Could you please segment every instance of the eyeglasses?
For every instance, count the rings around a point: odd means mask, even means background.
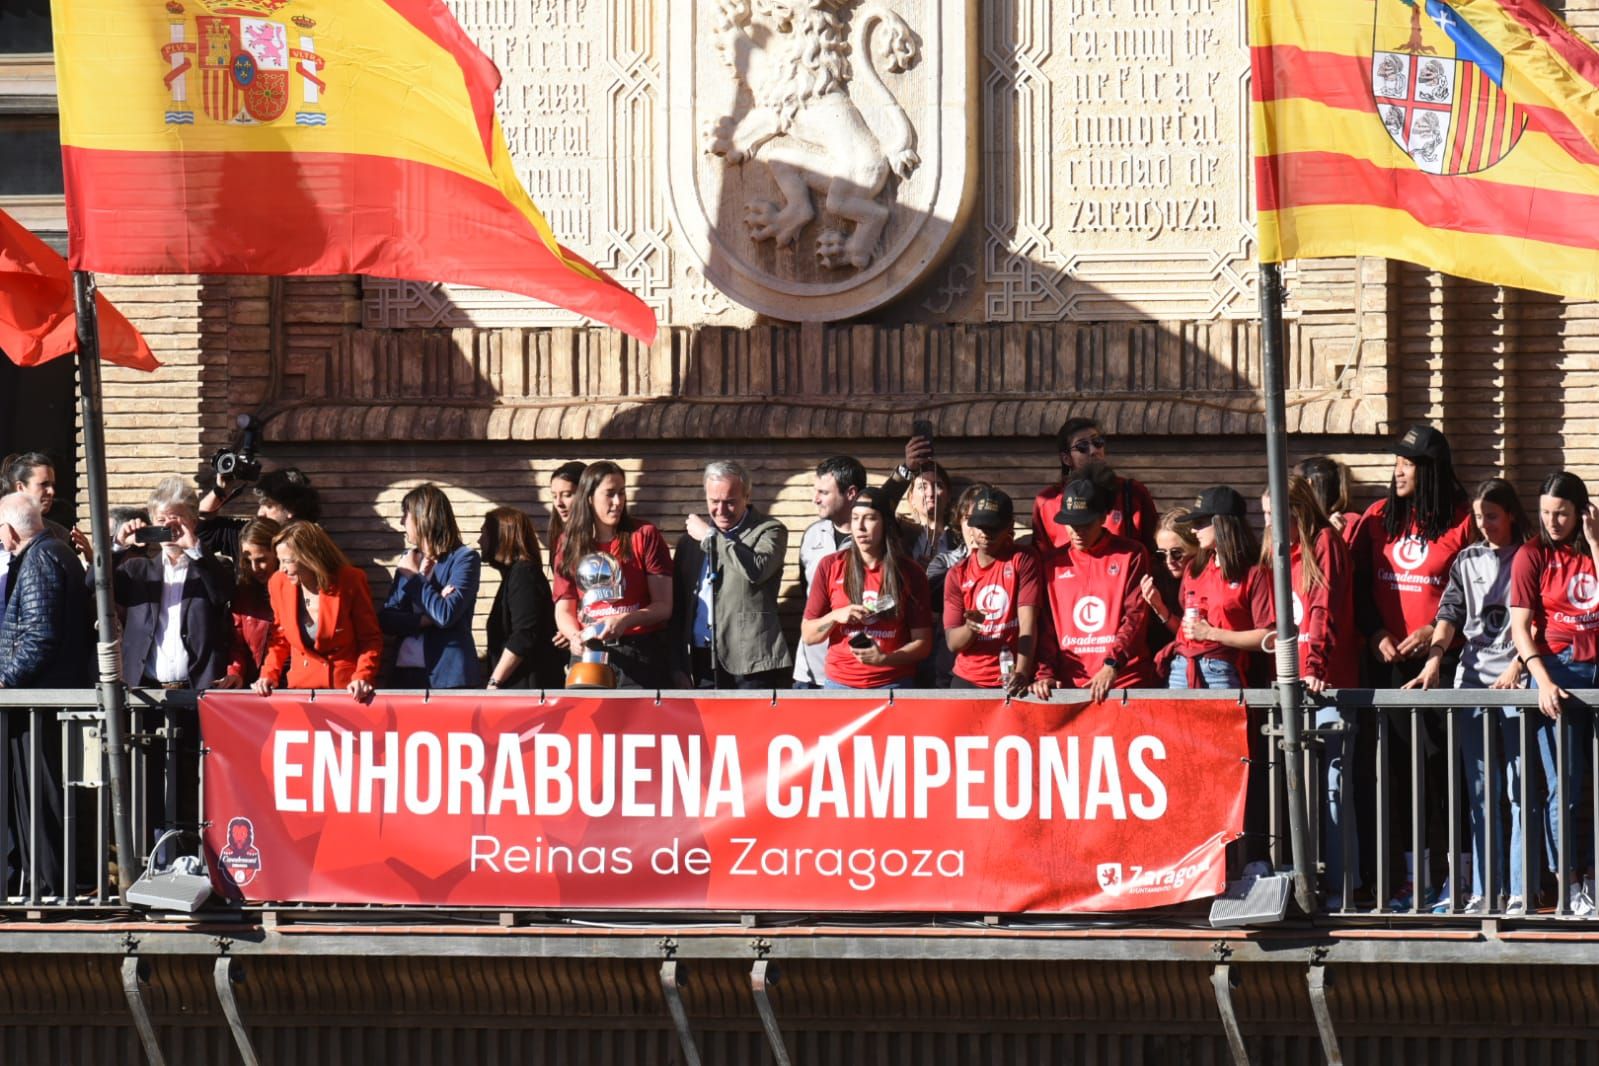
[[[1097,450],[1103,450],[1108,442],[1102,437],[1094,437],[1074,442],[1070,449],[1080,454],[1087,454]]]
[[[1165,560],[1169,563],[1178,563],[1185,560],[1190,557],[1186,549],[1182,548],[1173,548],[1169,549],[1155,549],[1154,556]]]

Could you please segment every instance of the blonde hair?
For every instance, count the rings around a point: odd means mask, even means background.
[[[1200,545],[1190,522],[1191,508],[1180,505],[1167,510],[1160,516],[1157,526],[1157,531],[1165,531],[1177,537],[1194,554],[1189,564],[1190,576],[1197,577],[1201,574],[1209,560],[1209,554]]]
[[[1290,523],[1297,533],[1301,551],[1301,575],[1303,587],[1296,590],[1305,593],[1325,586],[1327,580],[1315,558],[1315,541],[1320,532],[1331,527],[1316,488],[1308,479],[1297,474],[1289,474],[1287,482]],[[1262,544],[1261,561],[1264,568],[1270,573],[1273,560],[1269,534]]]
[[[338,571],[351,565],[347,558],[320,526],[306,521],[295,521],[283,528],[273,540],[274,548],[287,545],[294,555],[297,567],[314,578],[314,582],[307,582],[303,572],[299,582],[311,591],[319,593],[335,584]]]

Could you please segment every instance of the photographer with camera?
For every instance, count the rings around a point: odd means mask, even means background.
[[[249,519],[222,517],[220,511],[251,486],[257,503],[255,517],[270,519],[283,527],[297,520],[316,522],[320,521],[320,499],[308,476],[295,467],[287,467],[263,473],[258,453],[262,435],[260,424],[250,415],[240,415],[239,430],[230,446],[212,456],[213,487],[200,498],[199,539],[206,550],[236,560],[239,556],[239,535]]]

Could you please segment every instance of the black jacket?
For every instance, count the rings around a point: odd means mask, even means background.
[[[516,669],[501,681],[501,688],[558,688],[563,687],[567,653],[551,644],[556,631],[552,590],[539,562],[523,560],[506,568],[498,567],[501,581],[487,620],[487,678],[492,675],[503,651],[509,650],[523,659]]]
[[[227,672],[233,637],[230,603],[236,586],[233,569],[214,555],[204,554],[190,561],[182,593],[181,610],[183,643],[190,660],[190,686],[199,689],[208,687]],[[114,574],[114,591],[117,604],[124,612],[122,673],[125,684],[136,687],[143,682],[145,666],[155,645],[163,588],[163,566],[160,558],[136,554],[124,558]]]
[[[0,683],[9,688],[74,688],[87,686],[92,678],[88,595],[84,589],[82,565],[69,547],[47,533],[35,537],[12,558],[8,597],[0,627]]]

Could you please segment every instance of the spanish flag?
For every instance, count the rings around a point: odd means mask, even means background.
[[[35,366],[77,351],[75,294],[69,265],[55,250],[6,213],[0,211],[0,351],[21,367]],[[159,366],[141,333],[101,294],[95,294],[100,328],[100,355],[103,360],[123,367],[151,371]]]
[[[1599,299],[1599,152],[1560,106],[1521,75],[1512,57],[1522,41],[1490,40],[1449,5],[1457,0],[1259,0],[1252,4],[1253,130],[1261,261],[1368,254],[1400,259],[1466,278],[1587,299]]]
[[[72,267],[121,274],[182,273],[313,275],[349,273],[468,284],[527,295],[562,306],[649,342],[657,331],[654,315],[640,300],[559,243],[516,176],[493,106],[500,75],[439,0],[76,0],[51,0]]]

